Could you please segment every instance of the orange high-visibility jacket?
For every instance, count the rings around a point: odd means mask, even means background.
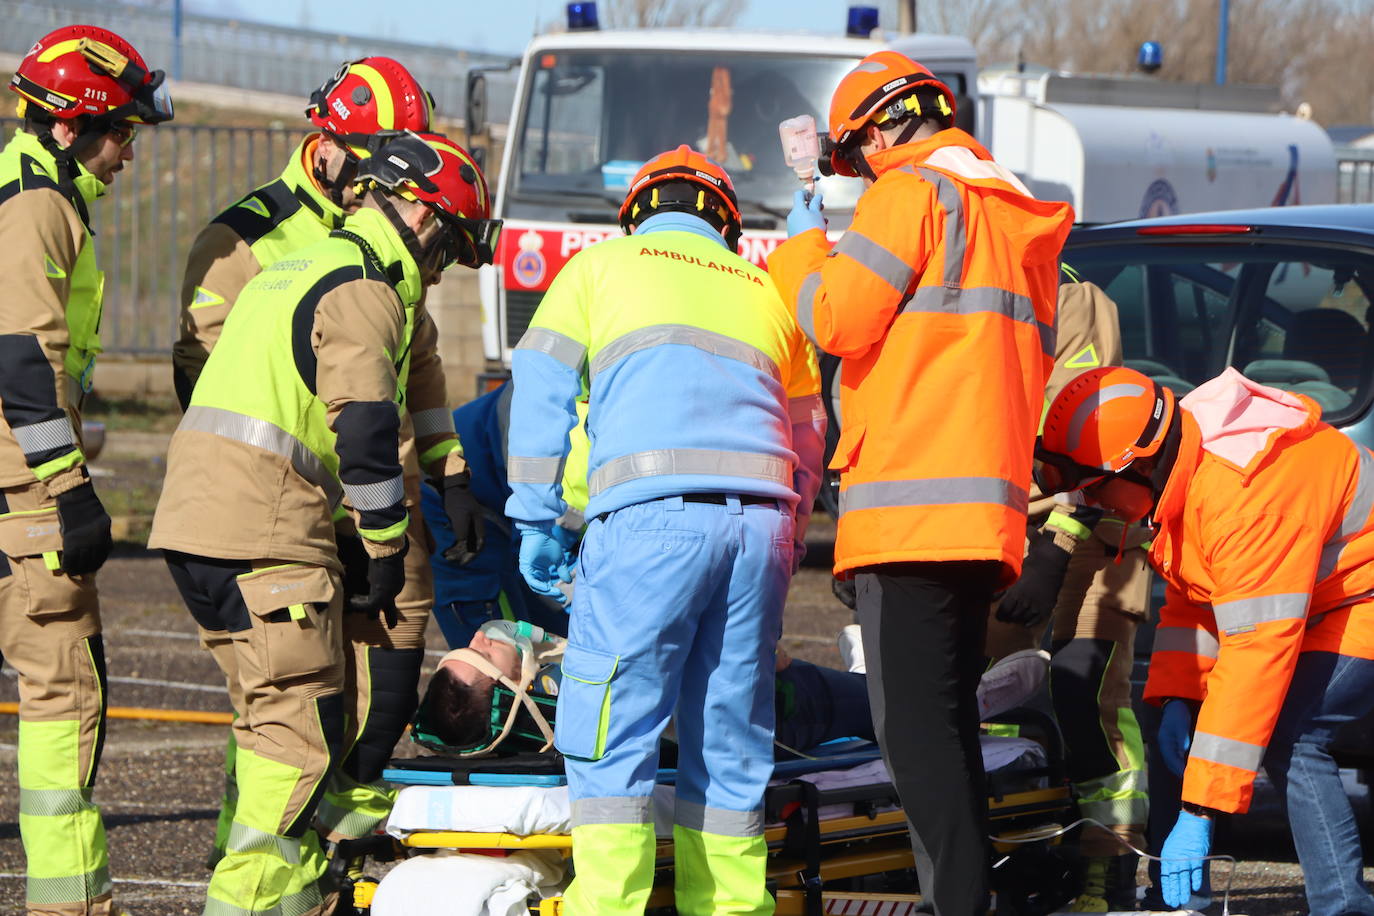
[[[1244,812],[1301,651],[1329,651],[1374,660],[1374,455],[1319,419],[1321,409],[1307,396],[1261,386],[1230,369],[1182,399],[1184,425],[1178,460],[1158,503],[1151,561],[1167,583],[1167,598],[1157,631],[1144,698],[1157,704],[1173,696],[1202,702],[1184,779],[1182,800],[1223,811]]]
[[[910,561],[1000,560],[1005,583],[1019,574],[1023,552],[1032,449],[1055,349],[1054,326],[1060,248],[1073,220],[1068,204],[1037,201],[968,134],[951,128],[923,141],[899,145],[867,158],[878,179],[861,197],[850,228],[832,249],[821,230],[811,230],[785,241],[769,258],[769,269],[785,301],[794,305],[799,323],[820,349],[843,358],[841,385],[842,435],[830,466],[841,471],[841,512],[835,549],[835,573],[873,564]]]

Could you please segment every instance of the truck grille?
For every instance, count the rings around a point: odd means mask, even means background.
[[[505,302],[507,347],[515,347],[526,330],[543,296],[541,292],[507,290]]]

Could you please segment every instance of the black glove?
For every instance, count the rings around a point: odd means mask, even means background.
[[[344,535],[336,532],[336,542],[338,555],[343,567],[343,586],[346,599],[356,596],[365,597],[370,591],[368,572],[370,559],[363,545],[361,537],[357,535]]]
[[[69,575],[82,575],[96,572],[107,559],[112,549],[111,519],[98,498],[92,485],[87,482],[57,496],[56,501],[62,539],[62,570]]]
[[[470,563],[482,549],[484,542],[484,522],[482,506],[471,491],[469,470],[464,469],[461,473],[445,476],[442,481],[442,495],[445,511],[455,535],[455,544],[443,552],[444,559],[461,566]]]
[[[384,558],[368,557],[366,580],[369,587],[365,594],[346,595],[345,610],[349,612],[367,614],[381,613],[389,630],[399,623],[399,615],[395,602],[404,585],[405,580],[404,559],[408,549],[408,541],[403,541],[401,551]]]
[[[1005,592],[995,614],[998,620],[1031,628],[1046,620],[1053,611],[1066,574],[1071,553],[1055,543],[1053,531],[1041,530],[1032,535],[1021,575]]]

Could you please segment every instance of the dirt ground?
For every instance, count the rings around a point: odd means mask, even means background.
[[[200,913],[208,874],[203,864],[211,840],[222,777],[223,727],[111,720],[95,798],[105,814],[117,901],[135,916],[168,916]],[[100,574],[111,705],[228,711],[219,671],[197,644],[191,619],[182,606],[160,557],[126,541]],[[1273,793],[1260,792],[1253,814],[1234,820],[1223,848],[1239,860],[1229,911],[1252,916],[1305,913],[1301,875]],[[851,614],[832,597],[828,567],[834,530],[820,518],[810,534],[810,554],[790,593],[783,645],[794,656],[823,664],[840,665],[833,638]],[[136,516],[128,529],[136,538],[160,482],[165,433],[112,430],[100,462],[98,486],[109,502]],[[17,719],[0,715],[0,913],[22,912],[24,859],[17,826],[18,795],[14,764]],[[0,701],[17,700],[13,670],[0,675]],[[436,627],[429,628],[430,666],[446,649]],[[1219,887],[1225,883],[1225,872],[1219,868]]]

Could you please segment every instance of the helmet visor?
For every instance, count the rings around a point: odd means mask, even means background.
[[[478,220],[457,216],[446,212],[436,205],[430,204],[431,208],[447,227],[444,237],[445,251],[443,261],[444,270],[456,263],[473,268],[494,263],[496,249],[503,224],[501,220],[491,219]]]
[[[1080,464],[1067,456],[1047,450],[1043,445],[1037,443],[1034,454],[1032,477],[1042,494],[1048,495],[1073,491],[1090,485],[1107,476],[1108,472],[1100,468]]]

